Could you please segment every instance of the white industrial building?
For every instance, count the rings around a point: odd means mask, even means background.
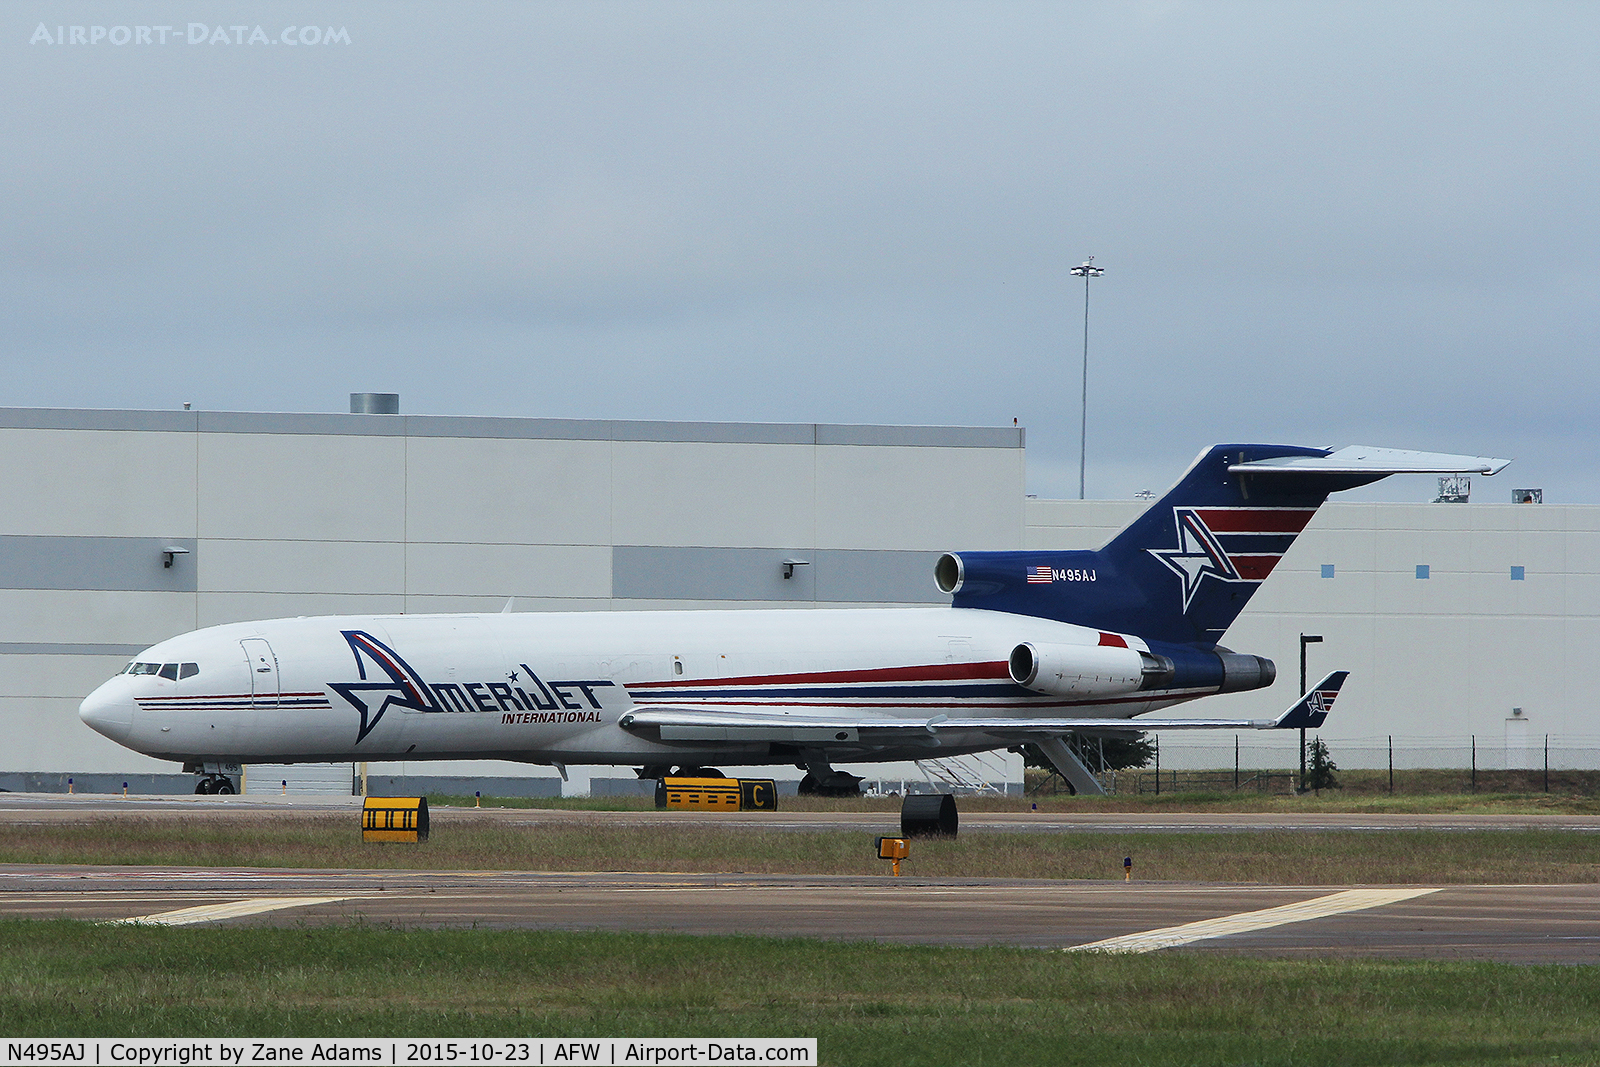
[[[82,697],[148,644],[197,627],[248,619],[324,613],[474,611],[576,610],[702,606],[794,607],[939,603],[932,566],[941,551],[1095,547],[1144,506],[1134,501],[1042,501],[1024,497],[1024,435],[1020,429],[640,422],[391,415],[0,409],[0,480],[7,505],[0,523],[0,719],[8,745],[0,761],[0,788],[42,789],[129,776],[149,787],[178,768],[131,753],[81,725],[75,712]],[[1292,701],[1301,632],[1325,637],[1310,650],[1314,676],[1339,666],[1354,673],[1323,735],[1348,767],[1371,761],[1350,755],[1394,734],[1412,762],[1465,762],[1420,754],[1479,741],[1486,766],[1529,759],[1546,737],[1566,762],[1593,760],[1599,732],[1580,687],[1600,645],[1600,508],[1568,505],[1331,503],[1321,511],[1228,635],[1229,646],[1277,660],[1280,682],[1268,690],[1213,699],[1213,713],[1266,717]],[[510,764],[411,766],[406,774],[551,775],[551,770]],[[1164,759],[1221,765],[1218,739],[1163,742]]]

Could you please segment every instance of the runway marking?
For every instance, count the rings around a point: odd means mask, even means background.
[[[1352,889],[1297,903],[1111,938],[1073,947],[1065,951],[1096,951],[1118,953],[1141,953],[1179,946],[1198,941],[1373,908],[1437,892],[1438,888],[1398,887],[1383,889]]]
[[[107,925],[133,924],[137,923],[170,926],[182,926],[223,920],[290,908],[337,902],[351,898],[347,896],[326,897],[282,897],[260,898],[216,904],[203,905],[108,922]]]

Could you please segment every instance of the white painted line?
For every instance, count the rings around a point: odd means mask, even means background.
[[[327,897],[284,897],[256,898],[225,903],[204,905],[112,921],[109,925],[137,923],[170,926],[182,926],[217,921],[290,908],[337,902],[352,898],[345,896]]]
[[[1437,892],[1438,888],[1396,887],[1372,889],[1351,889],[1293,904],[1116,937],[1073,947],[1065,951],[1096,951],[1120,953],[1141,953],[1179,946],[1202,940],[1263,929],[1377,907]]]

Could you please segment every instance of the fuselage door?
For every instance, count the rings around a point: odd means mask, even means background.
[[[251,638],[241,640],[249,668],[252,691],[252,705],[258,707],[275,707],[279,704],[280,685],[277,659],[270,645],[265,639]]]

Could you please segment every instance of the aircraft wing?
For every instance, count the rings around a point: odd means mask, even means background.
[[[822,746],[903,739],[922,732],[935,737],[943,731],[979,732],[1004,741],[1021,742],[1081,732],[1211,729],[1247,730],[1320,727],[1349,672],[1336,670],[1275,719],[1173,718],[1057,718],[936,715],[926,719],[820,713],[813,707],[736,712],[687,706],[658,705],[626,713],[618,722],[625,729],[658,731],[661,741],[710,742],[716,741],[793,743]]]

